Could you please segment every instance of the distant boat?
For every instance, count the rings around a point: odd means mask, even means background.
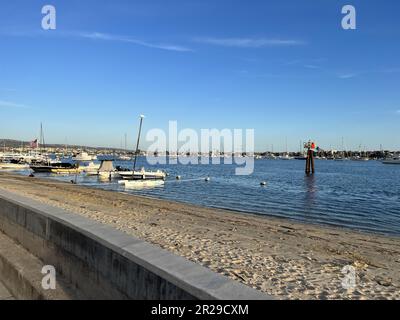
[[[400,157],[395,157],[397,158],[389,158],[382,161],[383,164],[400,164]]]
[[[281,156],[280,155],[279,159],[284,160],[291,160],[295,158],[288,156],[290,155],[286,154]]]
[[[350,160],[357,161],[367,161],[371,160],[367,157],[362,157],[358,156],[353,158]]]
[[[89,154],[85,152],[75,154],[72,158],[72,160],[77,161],[86,162],[90,161],[97,160],[97,156],[93,155],[95,156],[89,155]]]
[[[122,161],[128,161],[132,160],[132,157],[125,155],[120,155],[117,160]]]

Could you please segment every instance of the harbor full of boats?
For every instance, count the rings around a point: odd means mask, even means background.
[[[174,159],[182,157],[217,157],[221,158],[244,157],[252,157],[256,160],[264,159],[277,160],[306,160],[305,147],[300,142],[300,153],[289,153],[286,145],[286,152],[277,154],[273,152],[228,154],[215,151],[211,151],[207,154],[194,153],[172,153],[165,151],[165,153],[147,154],[140,151],[140,140],[143,121],[146,116],[140,115],[140,120],[135,153],[132,155],[127,152],[126,146],[124,154],[113,155],[113,159],[107,158],[100,159],[100,155],[94,153],[90,154],[82,149],[66,159],[64,154],[45,152],[43,128],[41,123],[40,146],[40,153],[38,138],[30,143],[31,150],[25,153],[23,147],[17,152],[13,150],[6,151],[5,142],[3,153],[0,153],[0,170],[10,170],[14,171],[31,170],[31,177],[36,173],[44,173],[66,175],[78,175],[97,176],[101,179],[108,180],[119,179],[119,183],[131,188],[144,187],[162,186],[168,174],[161,170],[147,170],[143,167],[137,170],[137,158],[142,155],[154,157],[162,156]],[[356,153],[344,151],[325,151],[316,146],[314,142],[307,143],[312,146],[310,150],[316,160],[355,161],[362,161],[379,160],[384,164],[400,164],[400,153],[393,153],[380,151],[371,153],[361,152]],[[131,168],[126,166],[114,166],[114,160],[134,162]],[[204,181],[209,181],[209,176]]]
[[[21,171],[30,172],[31,175],[43,173],[74,176],[79,175],[96,176],[103,180],[120,180],[118,184],[123,184],[127,187],[135,187],[140,185],[145,187],[162,185],[168,176],[167,172],[158,169],[150,170],[143,168],[134,168],[134,160],[122,159],[118,156],[114,158],[111,157],[89,154],[85,152],[81,152],[69,157],[61,158],[53,154],[44,154],[0,153],[0,170],[7,171]],[[400,164],[400,154],[391,154],[386,159],[372,159],[364,157],[325,157],[317,156],[315,160],[348,161],[376,161],[380,162],[384,165],[396,165]],[[306,159],[301,155],[291,155],[287,154],[277,155],[270,154],[253,156],[255,160],[293,160],[293,161]],[[147,183],[138,183],[138,181],[145,182]],[[173,155],[169,157],[176,159]]]
[[[128,166],[129,161],[133,161],[134,158],[127,155],[103,155],[89,154],[86,152],[80,152],[68,157],[63,157],[53,153],[22,153],[0,152],[0,170],[16,171],[29,169],[37,173],[70,174],[84,174],[90,176],[98,176],[110,178],[118,178],[126,180],[136,180],[145,178],[150,180],[161,179],[165,179],[166,173],[160,170],[152,171],[147,171],[142,168],[134,170]],[[378,161],[384,164],[393,165],[400,164],[400,153],[390,153],[384,158],[371,157],[355,155],[350,157],[336,156],[329,156],[317,155],[314,159],[319,160],[348,161]],[[250,155],[256,160],[266,159],[271,160],[306,160],[304,155],[295,153],[293,154],[285,153],[279,154],[267,153],[265,154]],[[195,157],[196,155],[168,155],[167,158],[175,159],[183,157]],[[115,162],[126,162],[127,166],[114,165]],[[228,157],[246,157],[246,155],[231,155]],[[218,157],[226,158],[229,156],[220,154]],[[215,154],[210,157],[217,157]],[[140,156],[147,156],[142,154]]]

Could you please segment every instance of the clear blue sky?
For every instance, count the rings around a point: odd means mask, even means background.
[[[40,121],[44,124],[47,142],[120,147],[124,132],[129,133],[129,145],[133,145],[137,128],[137,116],[142,113],[146,115],[145,129],[166,127],[169,120],[177,120],[180,128],[254,128],[256,133],[256,150],[285,149],[285,136],[291,150],[298,150],[299,141],[313,137],[322,148],[341,147],[343,137],[347,148],[358,149],[360,143],[370,149],[378,149],[381,142],[385,148],[400,149],[399,133],[400,115],[400,2],[396,0],[370,0],[366,1],[314,0],[229,1],[221,0],[124,0],[65,0],[61,1],[1,0],[0,6],[0,137],[29,140],[38,136]],[[57,10],[57,31],[41,30],[41,7],[46,4],[54,4]],[[341,7],[350,3],[357,8],[357,30],[342,30],[341,25]]]

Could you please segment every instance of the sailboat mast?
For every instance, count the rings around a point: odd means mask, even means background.
[[[142,125],[144,117],[144,115],[141,115],[140,118],[140,123],[138,135],[136,148],[134,161],[133,172],[133,176],[136,168],[136,166],[137,158],[139,150],[139,146],[141,133]]]
[[[42,122],[40,125],[40,141],[41,153],[43,153],[45,146],[45,139],[43,129]]]
[[[42,155],[43,151],[43,145],[42,147],[43,143],[42,145],[43,136],[43,132],[42,123],[40,125],[40,137],[39,141],[40,145],[40,152]]]
[[[285,137],[286,150],[286,154],[288,154],[288,148],[287,141],[287,137]]]

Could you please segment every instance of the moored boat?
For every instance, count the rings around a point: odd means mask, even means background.
[[[382,161],[383,164],[400,164],[400,157],[396,157],[398,158],[389,158]]]
[[[118,175],[122,177],[125,180],[137,180],[141,179],[154,180],[164,180],[166,177],[166,173],[160,170],[154,171],[146,171],[143,167],[141,170],[137,171],[117,171]]]
[[[112,160],[104,160],[102,161],[97,173],[100,179],[110,179],[117,175],[118,175],[117,170],[114,168]]]
[[[96,164],[93,162],[91,162],[86,165],[81,167],[82,172],[89,176],[94,175],[98,175],[98,172],[100,168],[100,164]]]
[[[76,174],[81,172],[82,170],[79,166],[79,165],[68,163],[63,163],[59,162],[61,163],[38,164],[32,165],[30,167],[34,172],[39,173],[45,173],[64,174]]]
[[[150,187],[164,184],[164,181],[166,177],[166,173],[160,170],[154,171],[146,171],[143,167],[140,171],[136,171],[136,165],[137,159],[139,152],[139,147],[142,125],[144,117],[142,114],[140,117],[140,122],[138,135],[135,154],[133,167],[133,171],[125,171],[121,170],[117,173],[124,179],[120,183],[125,185],[127,187],[131,186],[140,187]]]

